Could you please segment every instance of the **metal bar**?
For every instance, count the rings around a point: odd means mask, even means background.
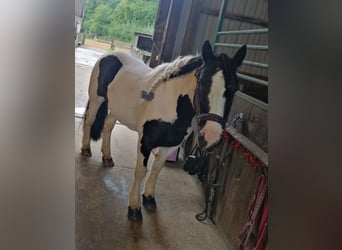
[[[216,29],[215,42],[219,41],[218,40],[218,33],[221,29],[223,21],[223,18],[224,16],[227,3],[227,0],[223,0],[221,6],[220,11],[218,17],[217,25]],[[214,46],[212,47],[215,47],[215,43]]]
[[[242,44],[231,44],[219,43],[215,43],[214,46],[228,47],[235,48],[239,48],[244,45]],[[249,49],[260,50],[268,50],[268,45],[247,45],[248,50]]]
[[[236,91],[235,95],[241,97],[241,98],[246,100],[252,104],[253,104],[266,111],[268,111],[268,104],[261,101],[253,97],[241,92],[241,91],[237,90],[239,91]]]
[[[268,64],[265,64],[257,62],[244,60],[243,63],[244,64],[248,65],[262,68],[267,69],[268,69]]]
[[[237,73],[237,76],[242,79],[243,79],[259,84],[264,86],[268,86],[268,82],[257,78],[246,75],[239,73]]]
[[[236,129],[231,126],[227,127],[224,129],[232,136],[250,152],[261,161],[264,165],[268,167],[268,154],[262,150],[262,149],[249,139],[245,136],[237,131]]]
[[[226,12],[223,16],[227,19],[239,21],[245,23],[253,24],[265,27],[268,27],[268,21],[265,20],[261,18],[254,17],[242,15],[230,12]],[[219,15],[219,11],[220,10],[207,8],[202,6],[201,13],[217,17]]]
[[[264,33],[268,33],[268,28],[263,28],[265,29],[256,29],[242,30],[228,31],[224,31],[218,32],[218,35],[227,35],[244,34],[253,34]]]

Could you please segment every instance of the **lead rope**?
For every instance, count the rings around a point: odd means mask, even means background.
[[[197,118],[200,114],[200,84],[197,80],[195,91],[195,108],[196,116]],[[196,77],[197,79],[197,76]]]
[[[216,163],[210,174],[208,174],[209,181],[207,190],[206,191],[205,202],[205,206],[204,211],[200,213],[195,215],[195,218],[199,221],[203,221],[208,218],[208,214],[210,219],[215,225],[215,223],[212,216],[213,208],[213,207],[216,196],[217,188],[221,186],[218,182],[218,178],[226,160],[227,156],[231,154],[231,149],[230,147],[227,151],[228,144],[229,146],[231,142],[232,141],[225,136],[224,134],[223,139],[224,137],[223,144],[222,141],[218,151],[219,152],[224,152],[224,154],[222,155],[216,155]],[[209,177],[214,177],[212,178]]]

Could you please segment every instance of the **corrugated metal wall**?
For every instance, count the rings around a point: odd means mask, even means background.
[[[234,14],[253,18],[256,21],[260,19],[260,24],[262,20],[266,23],[268,23],[268,2],[264,0],[228,0],[226,13],[230,13]],[[268,33],[264,34],[245,34],[225,36],[219,36],[218,42],[226,43],[241,44],[268,45]],[[259,25],[225,18],[222,25],[222,30],[226,31],[254,29],[266,27],[263,25]],[[245,59],[246,60],[264,63],[268,64],[267,51],[249,49]],[[267,69],[258,68],[247,65],[243,65],[240,69],[241,73],[242,72],[250,73],[254,75],[259,75],[263,76],[267,78]],[[217,52],[223,51],[229,54],[233,54],[235,50],[231,48],[218,48]]]
[[[170,60],[163,60],[163,56],[159,59],[162,61],[167,61],[175,59],[179,54],[192,54],[200,51],[202,45],[205,40],[209,40],[214,43],[216,33],[216,29],[218,18],[218,14],[221,7],[222,0],[192,0],[186,1],[181,5],[176,5],[174,0],[162,0],[159,2],[169,2],[168,6],[173,4],[180,9],[177,11],[181,13],[179,20],[176,24],[178,28],[171,41],[163,41],[166,43],[172,43],[173,50]],[[224,19],[221,30],[229,31],[234,30],[262,28],[268,25],[268,2],[265,0],[228,0]],[[249,34],[244,35],[220,36],[218,42],[227,43],[266,45],[268,44],[268,34]],[[199,12],[196,19],[196,27],[192,27],[192,32],[191,49],[186,51],[181,49],[189,41],[184,41],[185,30],[187,30],[192,23],[189,23],[189,17],[192,5],[196,6],[200,5]],[[247,60],[264,63],[268,63],[267,51],[252,50],[248,50]],[[267,69],[252,67],[244,64],[240,71],[246,72],[257,75],[261,75],[267,78]],[[230,48],[218,48],[216,52],[225,52],[231,55],[235,53],[236,49]],[[173,27],[165,27],[167,31]]]
[[[156,20],[155,31],[153,38],[154,42],[152,53],[150,66],[154,67],[159,64],[165,62],[170,62],[180,55],[194,54],[201,52],[201,48],[205,40],[209,40],[212,43],[260,45],[264,45],[268,46],[268,33],[221,35],[216,38],[220,10],[222,7],[223,0],[159,0],[159,7]],[[227,0],[227,2],[220,31],[230,31],[268,28],[268,0]],[[262,106],[268,102],[268,87],[254,83],[247,79],[242,79],[241,75],[240,82],[241,91],[249,96],[253,97],[251,100],[262,101]],[[268,81],[268,68],[258,67],[244,64],[239,68],[238,72],[246,76],[251,76],[263,81]],[[268,50],[257,50],[248,48],[245,60],[264,64],[268,65]],[[237,48],[214,46],[217,53],[224,52],[231,56],[235,54]]]

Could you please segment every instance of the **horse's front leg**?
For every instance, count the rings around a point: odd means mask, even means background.
[[[114,165],[114,161],[112,160],[111,151],[111,147],[110,143],[111,139],[111,134],[116,122],[116,120],[113,114],[110,112],[106,118],[103,131],[102,148],[101,147],[102,155],[103,153],[102,159],[104,166],[109,167],[113,167]]]
[[[164,165],[165,162],[168,157],[177,147],[170,147],[166,148],[164,147],[160,147],[154,150],[155,152],[151,152],[150,158],[148,164],[148,177],[146,180],[144,187],[144,191],[142,196],[143,200],[143,204],[146,210],[148,211],[152,211],[156,209],[155,192],[155,187],[157,180],[159,174]]]
[[[135,176],[134,181],[129,193],[128,217],[130,220],[137,221],[141,221],[142,219],[141,207],[140,194],[140,189],[142,181],[145,176],[146,172],[146,168],[143,164],[143,161],[144,157],[141,153],[139,148],[138,147],[137,160],[135,171]]]

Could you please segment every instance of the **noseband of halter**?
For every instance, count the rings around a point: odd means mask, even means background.
[[[200,102],[200,98],[201,90],[200,92],[201,84],[199,78],[198,72],[196,72],[197,84],[196,83],[195,96],[195,106],[196,116],[198,123],[209,120],[209,121],[213,121],[219,123],[224,129],[225,123],[225,122],[222,116],[216,114],[210,113],[201,113]]]

